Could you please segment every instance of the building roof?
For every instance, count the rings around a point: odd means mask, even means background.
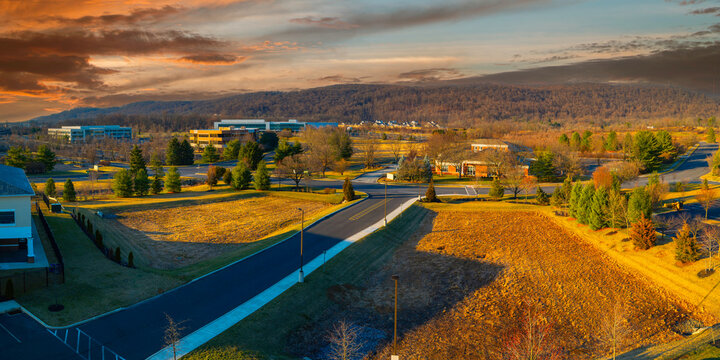
[[[501,146],[505,146],[509,145],[504,141],[499,139],[477,139],[472,141],[473,146],[474,145],[484,145],[489,146],[487,145]]]
[[[27,177],[22,169],[4,165],[0,165],[0,196],[36,195]]]

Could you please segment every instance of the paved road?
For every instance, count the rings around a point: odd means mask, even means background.
[[[49,359],[68,360],[81,360],[82,358],[69,348],[57,339],[41,325],[24,313],[14,315],[6,314],[0,315],[0,359],[5,360],[17,359],[32,360],[45,360]]]
[[[689,183],[701,183],[700,176],[707,174],[710,170],[707,162],[707,158],[712,156],[718,149],[718,143],[710,144],[702,141],[695,152],[683,163],[676,169],[669,173],[661,175],[662,180],[667,183],[674,183],[678,182]],[[645,176],[626,184],[632,186],[646,186],[649,178]]]

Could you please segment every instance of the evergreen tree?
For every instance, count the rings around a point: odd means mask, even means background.
[[[354,189],[352,183],[349,178],[350,177],[346,177],[345,180],[343,187],[343,195],[344,201],[351,201],[355,199],[355,194]]]
[[[262,160],[263,154],[262,150],[257,142],[253,141],[249,141],[241,147],[240,152],[238,156],[238,161],[243,161],[248,166],[250,170],[256,170],[258,163]]]
[[[562,191],[560,187],[555,187],[550,198],[550,203],[552,206],[560,208],[563,204],[564,202],[561,195]]]
[[[235,139],[228,142],[224,150],[223,149],[222,158],[225,160],[234,160],[238,158],[239,153],[241,146],[241,144],[239,140]]]
[[[570,143],[571,147],[575,150],[580,150],[582,140],[579,133],[577,132],[573,132],[573,133],[571,136]]]
[[[615,151],[619,148],[619,144],[616,131],[612,131],[607,135],[609,136],[605,139],[604,146],[605,150],[610,151]]]
[[[231,186],[232,182],[232,170],[230,169],[224,173],[223,178],[223,182],[227,185]]]
[[[12,146],[8,151],[5,157],[5,165],[24,169],[29,159],[29,154],[26,150],[19,146]]]
[[[279,138],[275,132],[263,132],[260,137],[258,142],[262,147],[264,151],[271,151],[275,149],[278,145]],[[236,155],[233,159],[237,158],[237,153]]]
[[[633,149],[632,153],[634,158],[639,161],[647,172],[651,172],[659,168],[661,161],[660,154],[661,156],[661,150],[657,141],[657,140],[650,131],[640,131],[635,136],[633,140]]]
[[[629,223],[634,223],[638,221],[643,216],[646,218],[651,219],[652,208],[650,196],[644,188],[639,187],[634,189],[628,201],[628,206],[627,215]]]
[[[128,253],[128,267],[132,268],[136,267],[134,265],[134,255],[132,251]]]
[[[605,187],[601,187],[594,192],[591,208],[590,207],[589,222],[590,228],[593,230],[598,230],[607,227],[607,222],[609,202],[609,197],[607,191]]]
[[[172,166],[168,171],[165,177],[165,188],[166,192],[177,193],[181,192],[181,185],[180,176],[178,172],[176,167]]]
[[[71,179],[67,179],[65,183],[64,182],[63,195],[63,200],[67,202],[75,202],[76,200],[76,193],[74,187],[74,185]]]
[[[278,163],[282,161],[285,157],[292,156],[297,154],[302,153],[302,146],[299,142],[295,142],[292,146],[287,141],[283,139],[280,143],[276,149],[274,157],[275,162]]]
[[[426,192],[425,197],[425,201],[430,202],[437,202],[439,201],[436,195],[435,189],[434,186],[434,182],[431,180]]]
[[[236,190],[241,190],[246,189],[249,185],[252,179],[252,175],[250,170],[244,162],[239,161],[232,171],[232,187]]]
[[[567,177],[566,177],[561,188],[560,187],[560,192],[559,196],[562,201],[562,203],[566,204],[569,202],[573,186],[572,180],[570,176],[569,176]]]
[[[547,151],[543,151],[538,153],[536,161],[531,165],[530,172],[539,178],[537,180],[544,181],[551,181],[554,179],[556,170],[554,163],[554,153]]]
[[[163,186],[162,182],[161,177],[160,175],[156,174],[153,179],[151,185],[151,193],[154,195],[158,194],[162,192]]]
[[[44,191],[47,196],[55,198],[56,194],[56,187],[53,178],[48,178],[45,185],[45,191]]]
[[[536,192],[536,199],[539,205],[544,205],[542,206],[548,205],[550,201],[548,196],[546,192],[539,186],[538,185]],[[556,187],[553,193],[557,192],[557,188]]]
[[[182,164],[181,145],[177,138],[173,137],[169,142],[166,151],[166,163],[171,166],[183,165]]]
[[[716,135],[714,129],[712,127],[708,129],[706,136],[706,141],[709,143],[715,143],[716,141]]]
[[[583,189],[583,185],[578,182],[573,185],[571,193],[568,202],[570,214],[573,218],[577,219],[579,215],[580,201],[581,196],[582,198]]]
[[[120,264],[122,259],[121,256],[121,252],[120,247],[116,247],[114,255],[114,261]]]
[[[582,224],[588,224],[590,219],[590,211],[595,191],[594,185],[591,183],[584,186],[580,197],[578,203],[577,211],[578,213],[577,220]]]
[[[331,133],[329,141],[337,149],[337,153],[340,158],[344,159],[349,160],[353,153],[352,140],[350,136],[347,132],[340,129],[336,129]]]
[[[102,234],[98,231],[100,230],[96,230],[95,237],[95,241],[99,249],[100,247],[101,251],[104,247]]]
[[[134,182],[134,191],[137,196],[146,196],[148,193],[150,185],[149,180],[147,173],[145,169],[140,169],[135,177]]]
[[[626,223],[627,207],[627,199],[619,190],[611,189],[609,193],[608,200],[608,221],[609,225],[615,228],[621,227],[622,225]]]
[[[128,197],[132,196],[133,192],[133,181],[132,174],[127,169],[122,169],[115,173],[114,178],[113,185],[113,189],[117,197]]]
[[[194,150],[188,140],[184,139],[180,145],[179,150],[181,165],[190,165],[194,164],[195,155]]]
[[[501,199],[504,195],[505,189],[500,180],[498,177],[495,177],[491,185],[491,187],[489,191],[489,196],[495,199]]]
[[[207,163],[213,163],[218,161],[219,159],[219,155],[216,148],[212,145],[208,145],[204,147],[202,155],[202,162]]]
[[[672,141],[670,133],[665,130],[661,130],[655,134],[658,145],[659,151],[659,155],[665,162],[669,162],[674,160],[677,156],[677,150],[675,146]]]
[[[140,170],[146,170],[146,165],[145,161],[143,157],[142,150],[136,145],[134,145],[130,153],[130,160],[129,169],[130,173],[133,177],[137,175]]]
[[[165,175],[164,174],[163,164],[158,153],[154,152],[151,157],[151,160],[150,165],[154,175],[157,177],[161,178]]]
[[[52,171],[56,163],[56,154],[50,150],[50,148],[46,145],[41,145],[38,149],[36,160],[41,163],[45,166],[45,171],[48,172]]]
[[[653,224],[651,220],[647,218],[643,215],[639,220],[632,224],[632,227],[629,232],[630,233],[630,237],[633,242],[635,246],[641,249],[646,250],[654,246],[657,239],[655,229]]]
[[[270,175],[266,165],[265,161],[260,161],[258,164],[255,176],[254,177],[254,188],[259,191],[261,190],[265,191],[270,189]]]
[[[701,187],[704,190],[709,190],[709,184],[707,179],[703,179],[703,181]]]
[[[568,146],[570,145],[570,140],[566,134],[561,134],[558,140],[558,141],[561,145]]]
[[[680,261],[684,263],[696,261],[700,255],[696,238],[691,233],[688,224],[684,223],[681,229],[677,231],[676,235],[673,240],[674,240],[676,247],[676,260]]]
[[[3,295],[6,299],[14,299],[14,288],[12,279],[6,280],[5,291]]]

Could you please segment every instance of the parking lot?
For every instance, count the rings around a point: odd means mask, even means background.
[[[4,314],[0,315],[0,354],[0,360],[22,359],[29,360],[41,359],[76,360],[83,359],[33,319],[24,313],[18,313],[16,314]]]

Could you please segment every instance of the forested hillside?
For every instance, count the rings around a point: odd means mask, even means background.
[[[55,122],[63,120],[73,120],[66,123],[83,123],[85,119],[102,122],[122,123],[132,125],[150,120],[158,126],[165,122],[171,127],[184,124],[209,123],[209,118],[264,118],[269,120],[295,118],[301,120],[346,122],[353,123],[364,120],[431,121],[454,126],[472,126],[485,121],[510,120],[539,120],[552,122],[575,121],[609,122],[642,119],[709,117],[719,115],[719,100],[702,94],[674,88],[615,85],[510,86],[484,84],[479,85],[427,86],[373,85],[341,85],[287,92],[266,92],[250,93],[212,100],[156,102],[140,102],[114,108],[81,108],[35,119],[42,122]]]

